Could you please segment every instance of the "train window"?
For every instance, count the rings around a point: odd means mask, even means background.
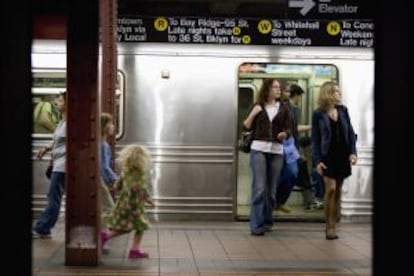
[[[61,115],[56,109],[54,100],[58,93],[66,89],[66,72],[63,70],[33,70],[32,97],[33,123],[33,136],[37,138],[45,138],[50,139],[56,126],[61,119]]]
[[[65,72],[36,72],[35,70],[34,74],[33,83],[33,89],[36,91],[38,88],[43,90],[46,89],[53,90],[57,88],[60,89],[65,89],[66,87],[66,79]]]
[[[60,120],[61,116],[55,107],[54,98],[62,91],[66,89],[66,70],[33,70],[33,71],[32,95],[33,125],[33,137],[43,139],[50,139],[52,136],[54,128]],[[121,137],[123,130],[124,98],[124,92],[125,82],[124,75],[118,71],[117,73],[115,97],[115,118],[116,138]]]
[[[243,124],[242,126],[243,121],[247,116],[254,99],[254,87],[252,87],[248,84],[244,85],[240,85],[239,88],[239,102],[238,123],[238,136],[236,137],[240,137],[240,134],[243,128]]]
[[[123,73],[119,71],[117,73],[116,83],[115,100],[115,112],[114,116],[115,120],[115,129],[116,139],[118,139],[122,136],[124,129],[124,107],[125,85],[125,78]]]

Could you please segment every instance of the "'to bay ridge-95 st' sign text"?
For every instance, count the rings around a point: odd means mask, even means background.
[[[329,20],[295,19],[278,19],[224,18],[177,17],[141,17],[126,17],[118,19],[118,42],[155,42],[178,43],[216,44],[269,45],[312,46],[336,46],[359,47],[374,47],[374,23],[370,20]]]

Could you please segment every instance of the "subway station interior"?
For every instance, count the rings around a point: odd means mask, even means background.
[[[410,143],[408,131],[408,70],[407,61],[412,54],[405,34],[408,28],[408,11],[397,4],[389,5],[372,1],[343,0],[317,1],[270,0],[101,0],[85,1],[17,0],[2,10],[2,29],[6,47],[1,63],[4,88],[1,94],[2,123],[5,129],[1,139],[6,154],[5,183],[9,183],[2,200],[8,226],[3,229],[8,241],[6,266],[18,275],[387,275],[411,275],[407,251],[412,243],[409,208],[409,169],[406,159]],[[305,173],[293,187],[285,207],[272,210],[273,228],[256,236],[250,229],[252,187],[251,154],[238,150],[238,142],[245,119],[266,78],[275,78],[288,87],[299,85],[305,92],[300,100],[300,125],[312,125],[312,113],[317,107],[320,88],[325,81],[339,83],[343,102],[348,108],[355,132],[358,160],[342,187],[336,239],[328,239],[325,228],[324,184],[317,184],[312,163],[311,131],[301,134],[299,151]],[[144,232],[140,245],[149,255],[144,258],[132,259],[130,249],[136,238],[132,231],[109,240],[109,253],[104,250],[101,226],[100,177],[100,116],[103,111],[114,115],[114,135],[107,141],[115,157],[131,144],[137,143],[147,148],[151,158],[149,184],[153,204],[144,205],[150,225]],[[34,130],[33,123],[35,106],[46,97],[58,97],[62,91],[67,91],[66,185],[57,221],[48,237],[34,237],[33,227],[48,204],[50,182],[44,173],[53,155],[38,159],[36,154],[53,141],[54,133]],[[114,159],[114,170],[119,171]]]

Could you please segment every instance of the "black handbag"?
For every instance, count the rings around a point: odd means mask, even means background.
[[[239,150],[243,152],[248,153],[252,150],[250,148],[252,141],[252,131],[249,131],[245,130],[241,132],[241,135],[239,140],[238,145]]]
[[[244,126],[241,132],[240,137],[238,141],[238,149],[243,152],[246,153],[250,153],[251,149],[253,130],[255,129],[256,119],[257,116],[256,115],[251,126],[250,130],[245,129]],[[251,111],[255,105],[252,105],[249,112],[252,112]],[[262,104],[261,106],[264,111],[264,107]]]

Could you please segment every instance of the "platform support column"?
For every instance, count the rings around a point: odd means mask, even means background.
[[[100,258],[99,227],[100,223],[99,198],[99,183],[100,179],[98,167],[99,163],[100,122],[99,118],[101,103],[98,86],[99,24],[99,0],[73,0],[68,2],[67,41],[67,90],[68,94],[67,149],[66,202],[65,249],[65,264],[77,266],[93,266],[98,264]]]
[[[117,73],[117,19],[118,15],[117,8],[117,0],[100,0],[100,21],[101,31],[102,53],[102,76],[101,80],[102,90],[102,105],[101,107],[102,111],[107,112],[115,116],[116,115],[115,100]],[[112,149],[114,152],[115,136],[109,137],[109,143]],[[114,117],[116,123],[118,118]]]

